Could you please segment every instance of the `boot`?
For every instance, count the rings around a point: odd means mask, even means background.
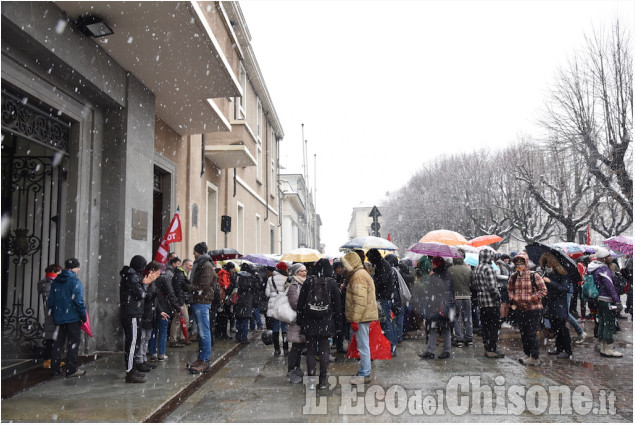
[[[145,383],[146,379],[144,375],[137,373],[134,369],[129,372],[127,372],[125,380],[126,383]]]
[[[619,358],[623,356],[624,355],[620,352],[614,350],[614,344],[611,344],[605,343],[604,347],[604,351],[601,351],[601,354],[606,357],[615,357]]]
[[[190,370],[191,373],[196,374],[205,373],[209,370],[210,366],[210,362],[201,361],[199,365],[195,366],[190,366],[189,370]]]
[[[278,332],[272,332],[273,343],[274,349],[274,355],[279,356],[281,353],[280,348],[280,344],[279,337],[280,333]]]
[[[285,357],[287,354],[288,356],[289,349],[289,345],[286,332],[284,332],[282,333],[283,343],[283,349]]]

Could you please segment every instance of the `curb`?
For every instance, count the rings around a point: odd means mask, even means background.
[[[147,423],[157,423],[164,422],[165,418],[175,410],[189,398],[193,394],[198,390],[219,371],[235,356],[248,346],[244,344],[238,344],[226,352],[211,365],[209,371],[195,378],[191,383],[165,402],[142,422]],[[249,340],[252,344],[257,337],[253,333]]]

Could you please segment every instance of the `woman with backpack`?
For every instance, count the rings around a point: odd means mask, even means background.
[[[570,281],[566,271],[553,254],[546,253],[541,256],[539,263],[545,272],[543,279],[547,288],[547,295],[544,299],[545,303],[544,317],[550,320],[552,330],[555,334],[556,342],[556,350],[552,351],[548,351],[548,355],[554,355],[559,359],[570,359],[572,355],[572,351],[571,338],[566,324],[569,312],[568,311],[567,293],[569,292],[570,285]]]
[[[327,386],[327,375],[329,360],[329,338],[341,330],[341,298],[339,288],[333,276],[334,272],[329,260],[322,258],[316,263],[313,269],[313,274],[305,282],[300,291],[297,307],[298,314],[297,321],[301,328],[301,333],[305,336],[307,343],[307,373],[309,377],[309,389],[315,389],[316,361],[316,348],[319,348],[320,358],[320,370],[318,388],[324,390]]]

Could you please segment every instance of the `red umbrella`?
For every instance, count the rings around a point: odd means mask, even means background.
[[[470,240],[467,244],[472,246],[477,247],[490,244],[495,243],[502,241],[502,237],[501,237],[497,235],[483,235]]]
[[[390,341],[383,335],[379,321],[374,321],[370,323],[369,336],[369,342],[371,358],[373,360],[389,360],[392,358]],[[346,357],[349,358],[360,358],[357,346],[355,335],[354,334],[350,341]]]
[[[90,337],[94,337],[93,336],[89,319],[88,313],[86,311],[86,321],[83,323],[82,324],[80,328]]]
[[[188,332],[188,328],[183,315],[181,313],[179,318],[180,324],[180,326],[184,336],[186,344],[189,344]]]

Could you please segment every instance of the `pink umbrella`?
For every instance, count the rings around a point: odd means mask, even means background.
[[[633,256],[633,241],[632,237],[622,235],[618,235],[620,236],[615,236],[603,241],[604,244],[609,248],[615,251],[623,253],[623,254]]]
[[[456,258],[460,258],[462,257],[457,248],[454,246],[445,245],[445,244],[437,242],[418,242],[413,245],[407,250],[415,253],[422,254],[430,256],[435,256]]]
[[[80,328],[90,337],[94,337],[93,336],[89,319],[88,313],[86,311],[86,321],[83,323],[82,324]]]

